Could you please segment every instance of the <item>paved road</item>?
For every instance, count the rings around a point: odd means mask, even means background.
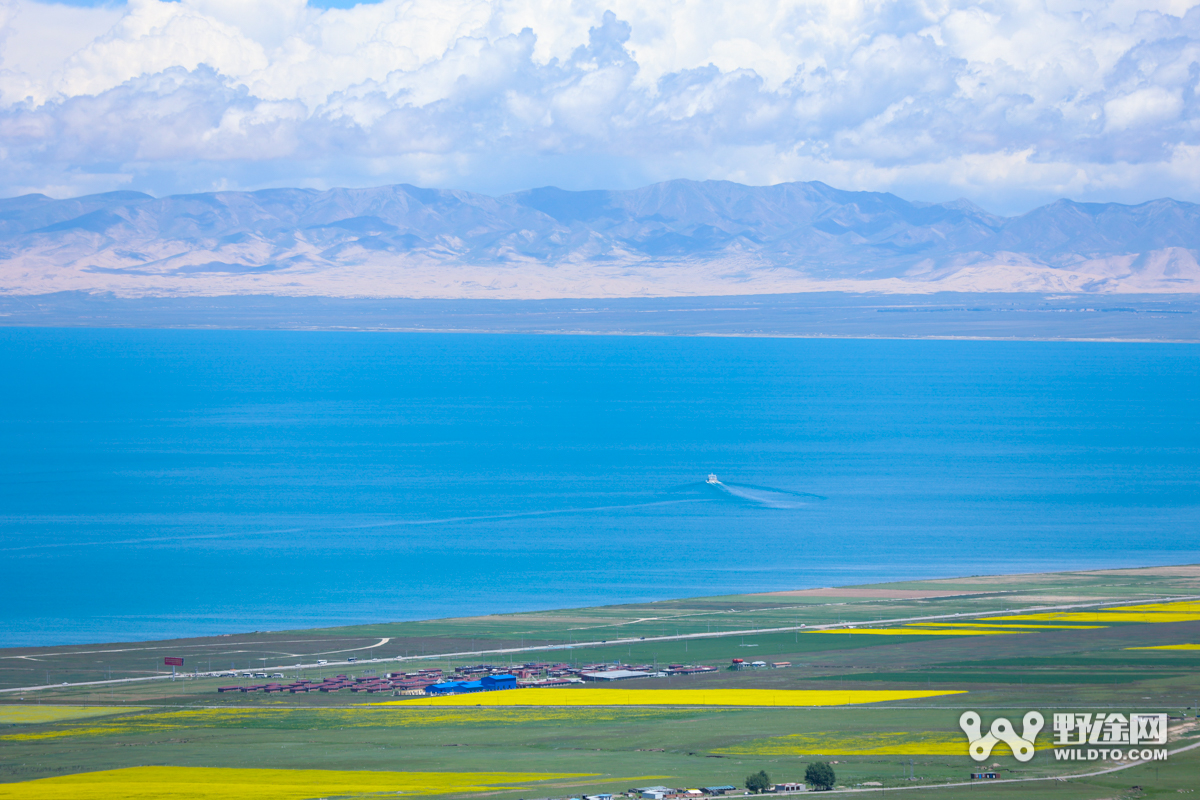
[[[924,790],[951,787],[973,786],[981,788],[1002,784],[1042,782],[1064,782],[1077,779],[1101,776],[1148,764],[1163,763],[1138,761],[1090,772],[1055,776],[960,782],[940,784],[920,784],[912,786],[892,787],[851,788],[834,790],[824,794],[847,793],[875,793],[913,790],[918,789]],[[1192,744],[1169,751],[1169,756],[1171,756],[1200,747],[1200,742]]]
[[[471,656],[500,655],[570,650],[581,648],[718,638],[798,631],[847,630],[850,636],[854,628],[916,622],[946,620],[965,620],[1004,614],[1022,614],[1081,609],[1117,605],[1137,605],[1200,599],[1200,595],[1145,599],[1132,602],[1121,600],[1034,607],[1019,609],[999,609],[975,612],[835,623],[820,625],[765,628],[659,636],[637,637],[509,648],[463,651],[415,656],[401,656],[392,658],[360,660],[356,664],[383,662],[414,662]],[[331,662],[325,667],[340,666],[350,662]],[[316,668],[316,664],[306,664],[301,668]]]
[[[975,619],[1003,614],[1023,614],[1072,610],[1117,605],[1125,606],[1200,599],[1200,595],[1140,599],[1136,601],[1115,600],[1013,609],[997,609],[976,612],[836,623],[807,626],[794,626],[644,637],[634,637],[509,648],[487,649],[371,659],[360,659],[355,662],[332,661],[325,664],[311,663],[278,664],[255,668],[253,672],[273,672],[302,669],[323,669],[383,663],[399,663],[482,656],[509,655],[570,650],[581,648],[718,638],[798,631],[847,630],[850,636],[853,628],[927,621]],[[0,694],[26,692],[73,687],[110,685],[134,682],[170,679],[170,674],[72,683],[50,684],[0,689]],[[384,638],[369,646],[312,654],[308,656],[353,652],[377,648],[389,642],[391,638]]]

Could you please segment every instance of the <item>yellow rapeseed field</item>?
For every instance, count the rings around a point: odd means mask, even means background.
[[[667,706],[800,707],[852,705],[922,698],[962,693],[958,691],[804,690],[713,689],[707,690],[623,690],[612,688],[529,688],[525,689],[422,698],[384,703],[379,705],[442,706]]]
[[[954,623],[923,622],[919,623],[911,623],[910,627],[924,627],[928,626],[962,628],[973,628],[998,629],[1002,630],[1009,629],[1024,631],[1024,629],[1039,630],[1077,630],[1103,629],[1109,626],[1095,625],[1066,625],[1044,624],[1025,624],[969,623]]]
[[[0,724],[40,724],[147,710],[141,707],[87,706],[31,706],[1,705],[0,710]]]
[[[1183,613],[1200,615],[1200,601],[1176,601],[1172,602],[1111,607],[1104,610],[1123,612],[1135,611],[1140,612],[1146,611],[1166,613]]]
[[[1126,612],[1059,612],[1033,615],[995,617],[983,618],[987,620],[1000,621],[1018,619],[1040,621],[1084,623],[1170,623],[1200,620],[1200,613],[1183,613],[1149,612],[1142,613]]]
[[[427,708],[361,707],[338,709],[275,709],[271,708],[201,709],[133,715],[109,722],[106,726],[71,727],[57,730],[0,735],[0,741],[23,741],[120,734],[133,735],[196,728],[248,728],[282,729],[302,727],[306,729],[383,728],[494,724],[528,724],[532,722],[570,722],[574,725],[608,722],[619,719],[625,722],[695,714],[682,709],[629,707],[599,707],[580,709],[550,708]]]
[[[575,724],[611,721],[617,719],[632,721],[641,718],[659,718],[684,713],[667,709],[644,709],[598,708],[579,710],[548,707],[535,709],[476,708],[474,703],[468,708],[396,708],[413,703],[401,701],[393,703],[375,703],[340,709],[269,709],[191,710],[139,716],[127,721],[132,725],[182,727],[239,727],[244,726],[287,727],[296,719],[304,719],[306,728],[313,724],[321,728],[375,727],[416,727],[494,723],[524,724],[543,721],[551,722],[569,721]]]
[[[1183,643],[1179,644],[1152,646],[1132,647],[1123,649],[1130,650],[1200,650],[1200,644]]]
[[[930,629],[907,627],[898,627],[894,628],[867,628],[837,629],[816,631],[812,633],[819,633],[845,636],[860,635],[865,635],[946,636],[976,636],[1006,634],[1015,634],[1025,632],[1015,630],[974,628]]]
[[[823,732],[808,734],[797,734],[758,740],[711,751],[717,754],[757,756],[799,755],[967,755],[968,742],[964,735],[945,732],[876,732],[856,734],[837,732]]]
[[[437,795],[523,789],[525,784],[591,777],[586,774],[397,772],[263,769],[239,769],[159,766],[130,768],[86,773],[21,782],[0,784],[0,800],[188,800],[308,800],[315,798],[364,796],[381,793],[419,795]]]
[[[0,741],[26,741],[43,740],[68,737],[101,735],[124,732],[126,727],[103,727],[75,728],[62,730],[27,733],[0,735]]]
[[[967,756],[967,738],[961,732],[928,731],[924,732],[870,732],[857,734],[838,732],[826,732],[790,735],[758,740],[711,751],[717,754],[757,756],[794,755],[916,755]],[[992,752],[997,755],[1010,755],[1011,750],[1001,742]],[[1049,749],[1051,745],[1041,741],[1036,749]]]
[[[1101,629],[1108,626],[1100,625],[1072,625],[1005,623],[998,620],[1020,619],[1025,620],[1038,620],[1042,618],[1037,615],[1024,616],[1000,617],[985,618],[991,622],[916,622],[896,627],[880,628],[864,627],[821,630],[812,632],[817,633],[851,636],[857,634],[895,636],[970,636],[1029,633],[1039,630],[1070,629]]]
[[[982,618],[982,621],[1042,621],[1084,623],[1089,622],[1112,623],[1118,622],[1135,623],[1168,623],[1200,620],[1200,603],[1192,601],[1173,602],[1113,607],[1085,612],[1052,612],[1040,614],[999,616]]]

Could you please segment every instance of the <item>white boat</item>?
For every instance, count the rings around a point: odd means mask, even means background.
[[[720,483],[717,477],[714,473],[710,473],[707,478],[707,484],[718,484]]]

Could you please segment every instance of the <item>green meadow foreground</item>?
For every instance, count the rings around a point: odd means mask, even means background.
[[[915,788],[905,796],[1102,798],[1179,796],[1200,785],[1200,746],[1196,707],[1200,696],[1200,565],[1142,569],[954,579],[346,628],[245,634],[168,642],[0,650],[0,800],[121,798],[295,800],[404,794],[442,797],[567,798],[657,784],[681,788],[742,784],[747,775],[764,769],[773,782],[802,782],[808,763],[831,761],[840,788],[874,791]],[[339,693],[216,692],[238,679],[194,675],[237,668],[311,678],[487,663],[503,667],[529,662],[695,664],[721,667],[712,673],[434,698]],[[1169,758],[1095,776],[1128,761],[1062,761],[1054,759],[1052,714],[1162,712],[1169,714]],[[1033,760],[1020,763],[1002,743],[983,764],[970,760],[958,717],[967,709],[979,712],[985,728],[998,716],[1018,722],[1031,709],[1046,716]],[[163,656],[184,657],[186,677],[164,678]],[[733,660],[791,663],[788,668],[730,670]],[[970,783],[972,772],[995,772],[998,778]]]

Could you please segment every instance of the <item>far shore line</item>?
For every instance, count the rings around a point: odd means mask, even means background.
[[[261,326],[157,325],[122,325],[8,324],[0,314],[0,328],[20,329],[123,330],[221,331],[321,333],[382,333],[527,336],[571,336],[683,338],[780,339],[882,341],[959,341],[1004,342],[1174,344],[1200,344],[1200,332],[1195,339],[1110,337],[1067,337],[934,335],[833,334],[714,332],[672,332],[627,330],[613,331],[585,330],[523,330],[480,328],[376,327],[290,326],[269,327]]]
[[[1188,344],[1200,342],[1200,293],[1091,294],[1042,292],[930,292],[910,294],[826,290],[790,293],[600,297],[490,298],[385,297],[253,294],[124,297],[83,291],[64,291],[33,295],[0,294],[0,328],[304,331],[392,333],[495,334],[781,339],[1001,341]]]

